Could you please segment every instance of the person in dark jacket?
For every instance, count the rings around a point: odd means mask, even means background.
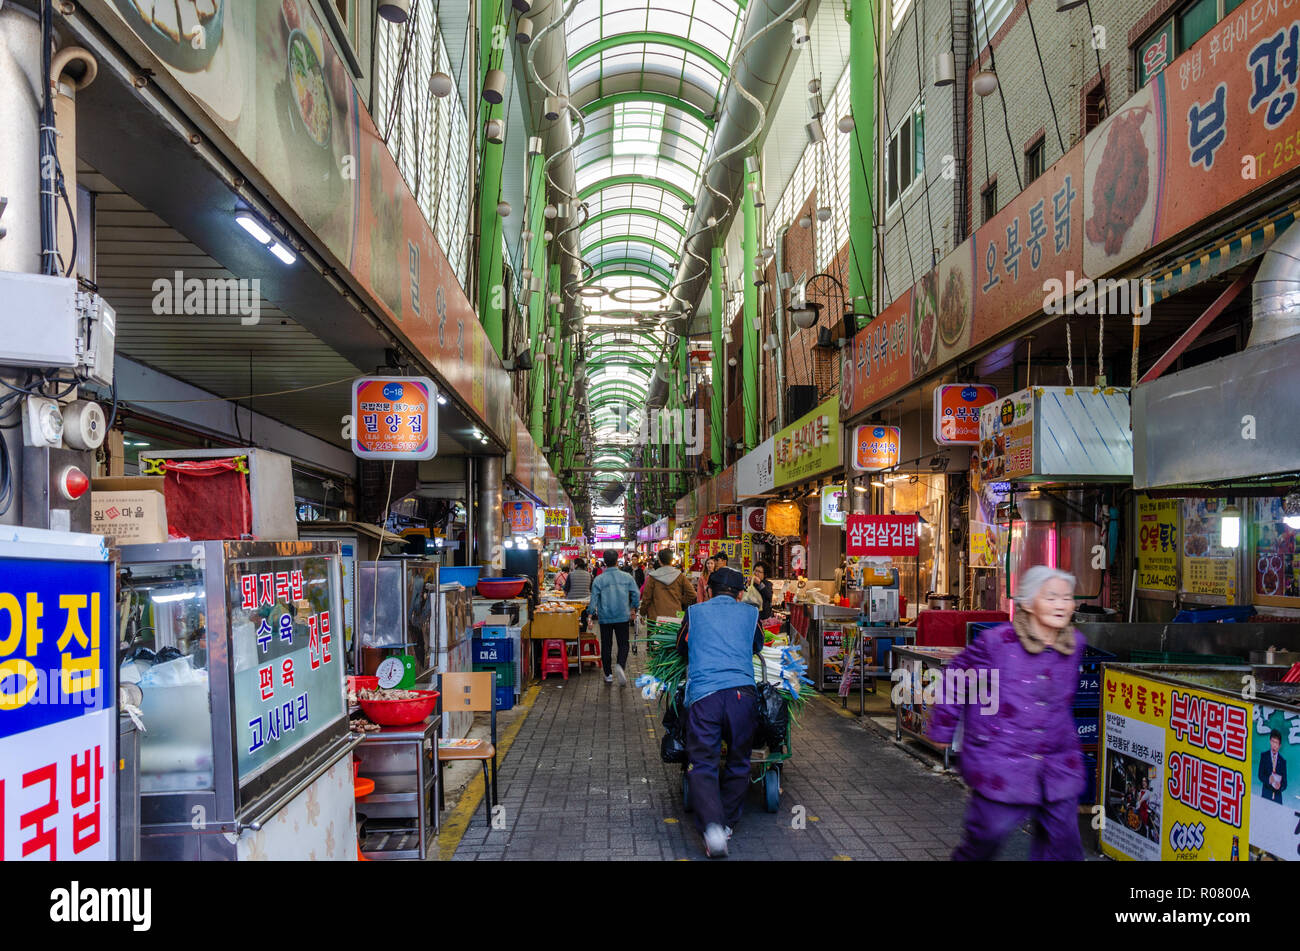
[[[773,587],[771,581],[767,579],[767,568],[762,562],[755,564],[752,574],[752,585],[758,592],[763,600],[760,609],[760,619],[765,620],[773,617]]]
[[[1262,794],[1264,798],[1276,803],[1282,804],[1282,793],[1287,787],[1287,763],[1280,753],[1282,737],[1278,730],[1273,730],[1270,735],[1269,750],[1261,755],[1257,776],[1262,786]]]
[[[678,637],[678,649],[687,659],[685,738],[690,763],[687,775],[696,826],[704,838],[706,854],[711,858],[725,858],[732,829],[740,818],[749,783],[750,760],[757,723],[757,709],[753,657],[763,649],[763,634],[756,606],[738,601],[746,583],[739,572],[721,567],[709,577],[709,600],[689,606]],[[723,742],[727,747],[727,758],[720,776],[719,761]]]
[[[1072,710],[1084,640],[1071,626],[1075,577],[1052,568],[1037,565],[1023,575],[1016,590],[1013,622],[990,628],[945,667],[939,704],[934,709],[927,735],[938,744],[950,743],[960,719],[965,723],[960,768],[972,794],[965,820],[964,838],[951,857],[955,860],[987,860],[993,858],[1009,835],[1029,816],[1037,820],[1030,852],[1031,860],[1083,860],[1077,817],[1078,799],[1085,786],[1084,762]]]

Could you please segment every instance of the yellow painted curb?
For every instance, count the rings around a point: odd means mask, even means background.
[[[438,860],[447,862],[454,856],[472,819],[478,811],[486,791],[480,770],[466,788],[459,801],[442,824],[437,840]],[[523,711],[507,728],[499,738],[497,746],[498,755],[497,760],[499,769],[530,711],[540,691],[540,684],[535,684],[526,691],[517,707]]]

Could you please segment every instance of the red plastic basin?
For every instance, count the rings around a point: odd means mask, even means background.
[[[421,695],[418,699],[385,701],[359,699],[359,705],[366,716],[373,722],[382,726],[402,726],[420,723],[432,713],[439,695],[439,691],[415,691]]]
[[[522,592],[527,579],[520,577],[503,577],[501,578],[480,578],[476,586],[479,594],[485,597],[496,599],[502,599],[513,598]]]

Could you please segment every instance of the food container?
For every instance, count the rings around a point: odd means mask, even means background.
[[[423,722],[432,713],[439,695],[439,691],[413,691],[422,695],[418,698],[406,700],[372,700],[360,699],[359,703],[363,712],[371,721],[382,726],[404,726]]]
[[[440,566],[438,575],[440,584],[458,583],[467,588],[473,588],[477,583],[482,570],[481,566]]]
[[[347,676],[347,689],[348,693],[354,693],[359,690],[373,690],[378,689],[378,676],[352,675]]]
[[[482,578],[477,581],[477,592],[484,597],[496,599],[503,599],[516,597],[523,589],[527,579],[523,577],[501,577],[497,578]]]

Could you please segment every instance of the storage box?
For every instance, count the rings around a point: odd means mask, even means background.
[[[473,660],[475,664],[507,664],[513,660],[513,642],[508,639],[485,639],[475,638],[473,644]]]
[[[96,478],[92,481],[91,502],[92,516],[91,531],[96,534],[113,537],[117,544],[162,544],[168,542],[168,525],[163,488],[165,480],[161,477]]]
[[[507,687],[514,688],[514,663],[505,664],[474,664],[474,672],[490,672],[494,674],[494,688]]]
[[[534,640],[557,639],[577,639],[579,635],[579,612],[569,613],[538,613],[534,615],[531,624],[530,638]]]
[[[1099,734],[1099,708],[1075,709],[1074,716],[1078,737],[1081,744],[1088,745],[1098,744]]]
[[[503,624],[498,624],[486,623],[479,627],[475,628],[475,636],[482,639],[507,639],[509,636],[509,628]]]
[[[507,711],[512,709],[514,705],[515,695],[513,686],[505,686],[495,688],[495,702],[497,711]]]
[[[1117,659],[1115,654],[1085,644],[1085,650],[1079,666],[1079,680],[1075,702],[1076,706],[1094,706],[1099,704],[1101,675],[1100,668],[1103,663],[1112,662]]]

